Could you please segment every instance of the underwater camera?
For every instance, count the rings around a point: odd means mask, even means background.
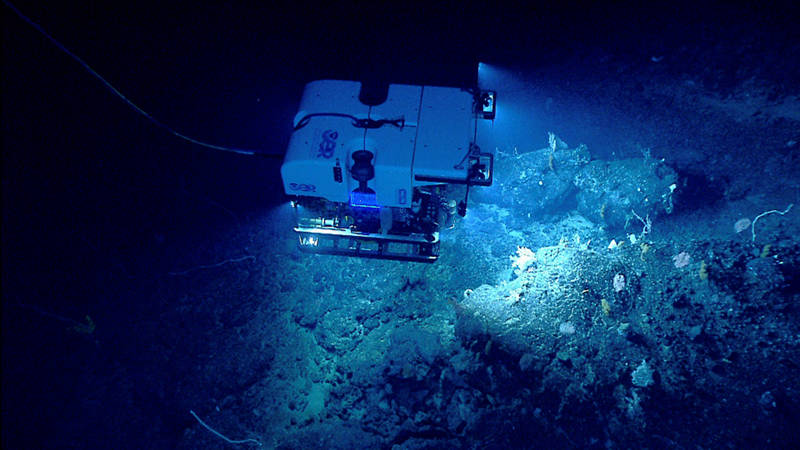
[[[299,249],[310,252],[360,257],[432,262],[439,257],[439,230],[455,226],[456,215],[465,216],[470,186],[491,186],[493,171],[493,155],[482,151],[476,142],[482,122],[494,120],[496,92],[475,89],[397,84],[375,86],[353,81],[321,80],[306,84],[294,125],[294,129],[281,169],[285,193],[292,197]]]

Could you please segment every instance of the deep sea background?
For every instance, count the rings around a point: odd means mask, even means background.
[[[73,60],[3,5],[2,134],[2,446],[6,448],[230,448],[189,412],[229,439],[255,439],[268,448],[794,448],[800,443],[800,161],[800,9],[789,2],[532,3],[514,8],[457,2],[231,4],[219,2],[17,2],[13,4],[153,117],[184,134],[217,145],[256,149],[267,158],[216,152],[176,138],[134,111]],[[432,85],[479,83],[498,91],[498,116],[492,131],[498,164],[494,187],[474,191],[468,215],[442,237],[442,258],[432,265],[301,254],[297,251],[279,171],[304,83],[320,78],[373,79]],[[550,150],[548,132],[564,144]],[[631,211],[652,221],[647,231]]]

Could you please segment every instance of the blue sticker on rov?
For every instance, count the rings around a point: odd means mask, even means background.
[[[350,205],[354,207],[363,208],[380,208],[377,202],[377,198],[375,193],[367,193],[352,191],[350,194]]]
[[[398,203],[401,204],[406,204],[407,198],[407,191],[404,189],[399,189],[398,192]]]
[[[336,140],[338,137],[338,132],[333,130],[325,130],[322,135],[322,140],[319,146],[318,151],[317,158],[324,158],[328,159],[332,157],[336,148]]]

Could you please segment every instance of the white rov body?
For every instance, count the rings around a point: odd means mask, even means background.
[[[446,198],[447,185],[477,185],[490,185],[492,178],[492,155],[481,152],[475,143],[479,119],[493,119],[495,93],[471,91],[456,88],[392,84],[378,90],[377,96],[363,90],[361,82],[325,80],[310,83],[306,86],[295,121],[295,130],[291,138],[281,171],[285,192],[295,197],[300,249],[316,252],[369,257],[432,261],[438,257],[438,230],[456,212],[454,203]]]

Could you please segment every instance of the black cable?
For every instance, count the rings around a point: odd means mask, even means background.
[[[356,117],[349,114],[339,113],[311,113],[313,114],[308,114],[301,118],[294,127],[294,132],[306,126],[310,122],[311,118],[316,117],[324,116],[331,117],[339,117],[348,118],[354,121],[358,120]]]
[[[220,146],[200,141],[178,132],[155,118],[130,100],[109,82],[88,65],[87,63],[67,48],[44,30],[41,26],[25,15],[7,0],[2,0],[5,5],[24,21],[34,28],[58,48],[80,64],[83,68],[100,81],[110,90],[137,112],[149,120],[157,126],[169,132],[175,136],[197,145],[216,150],[245,155],[282,158],[282,154],[269,153],[258,150],[243,149]]]
[[[298,121],[294,128],[294,132],[306,126],[313,117],[338,117],[347,118],[351,120],[353,126],[357,128],[370,129],[374,129],[379,128],[385,125],[390,125],[401,129],[405,127],[405,122],[404,118],[392,119],[374,119],[368,118],[364,119],[360,119],[352,115],[343,113],[312,113],[304,116]]]

